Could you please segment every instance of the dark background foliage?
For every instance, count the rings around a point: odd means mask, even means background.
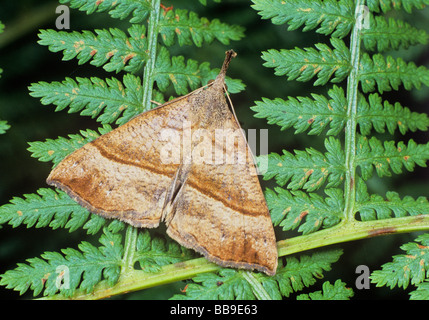
[[[40,81],[61,81],[66,77],[85,77],[96,76],[102,78],[114,76],[87,63],[79,66],[75,60],[63,62],[60,53],[50,53],[46,47],[37,44],[39,29],[55,28],[55,9],[58,3],[51,0],[30,0],[10,1],[2,0],[0,4],[0,19],[6,27],[4,33],[0,35],[0,68],[4,69],[0,82],[0,119],[7,120],[11,127],[0,139],[0,205],[7,203],[12,197],[34,192],[41,187],[46,187],[45,180],[51,168],[49,163],[42,163],[32,158],[27,150],[29,141],[40,141],[77,132],[82,129],[97,128],[99,124],[89,118],[63,112],[55,113],[53,108],[41,105],[40,101],[29,96],[27,87],[32,83]],[[252,2],[245,0],[224,0],[220,5],[209,0],[206,8],[197,1],[173,0],[163,2],[167,6],[173,5],[177,8],[184,8],[197,12],[200,17],[217,18],[223,22],[245,26],[245,38],[225,46],[217,42],[198,48],[191,46],[175,46],[171,55],[183,55],[201,62],[208,61],[212,67],[219,67],[223,60],[225,50],[232,48],[238,53],[228,72],[231,77],[242,79],[247,87],[244,92],[232,96],[233,103],[243,128],[269,129],[269,152],[281,152],[282,147],[290,151],[311,146],[323,151],[322,139],[304,134],[293,135],[293,130],[281,131],[275,126],[268,126],[265,121],[253,118],[250,107],[263,97],[271,98],[293,96],[308,96],[309,92],[324,93],[331,85],[313,88],[310,83],[288,82],[285,77],[276,77],[271,69],[262,67],[261,51],[272,48],[276,49],[313,46],[317,42],[326,42],[326,37],[313,32],[287,31],[287,26],[275,26],[269,21],[262,20],[250,6]],[[368,265],[372,271],[391,259],[392,255],[400,253],[399,245],[414,239],[416,235],[406,234],[369,239],[341,245],[345,253],[333,267],[326,280],[342,278],[355,292],[355,298],[389,298],[408,299],[407,291],[383,289],[357,290],[355,286],[355,267],[362,264]],[[88,236],[83,232],[53,231],[49,228],[35,229],[22,226],[15,229],[5,225],[0,228],[0,274],[15,267],[16,263],[50,250],[54,251],[70,246],[74,246]],[[405,174],[381,180],[375,177],[369,182],[373,192],[384,195],[387,190],[396,190],[400,195],[429,196],[427,185],[428,171],[419,167],[412,175]],[[93,14],[89,16],[76,10],[71,10],[71,30],[89,30],[97,28],[122,27],[125,31],[129,22],[112,19],[108,14]],[[386,95],[387,100],[399,102],[413,111],[427,112],[429,103],[428,88],[408,92],[404,90]],[[184,282],[152,289],[126,296],[126,298],[168,298],[185,286]],[[418,46],[408,50],[393,53],[419,65],[429,66],[428,47]],[[416,27],[428,30],[429,10],[414,11],[412,15],[397,11],[388,13],[409,22]],[[406,140],[411,137],[421,144],[428,141],[428,133],[418,135],[411,134],[396,140]],[[19,294],[0,286],[0,298],[17,298]],[[263,182],[266,187],[271,182]]]

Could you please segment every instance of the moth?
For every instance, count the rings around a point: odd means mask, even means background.
[[[64,191],[72,198],[91,212],[107,218],[119,219],[135,227],[146,228],[157,228],[161,222],[165,223],[167,234],[180,244],[201,253],[209,260],[222,266],[262,271],[269,275],[275,275],[278,259],[275,236],[270,216],[258,178],[252,155],[232,108],[225,98],[225,74],[231,60],[236,54],[231,50],[226,52],[226,58],[218,76],[208,85],[137,116],[125,124],[98,138],[70,154],[55,167],[47,178],[47,183]]]

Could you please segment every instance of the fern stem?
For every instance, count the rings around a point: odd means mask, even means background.
[[[124,243],[124,254],[122,260],[122,264],[121,273],[129,272],[129,271],[133,269],[134,264],[135,260],[134,257],[136,250],[136,246],[138,233],[138,229],[134,227],[130,226],[128,226],[126,231],[126,235]]]
[[[242,274],[246,281],[251,285],[253,293],[254,293],[258,300],[272,300],[271,296],[268,293],[262,285],[256,278],[252,272],[244,271],[243,270]]]
[[[148,54],[149,58],[144,69],[143,86],[144,93],[143,94],[143,99],[142,103],[144,110],[149,110],[151,107],[151,101],[153,88],[154,78],[153,74],[154,74],[156,59],[157,52],[158,27],[160,14],[160,10],[161,4],[160,0],[153,0],[152,3],[152,8],[150,16],[148,23],[148,32],[147,36],[148,40]]]
[[[148,54],[149,58],[144,69],[143,86],[144,91],[142,105],[144,110],[150,110],[154,78],[153,75],[155,68],[157,50],[158,28],[160,9],[160,0],[156,0],[152,2],[152,8],[148,24]],[[129,226],[126,232],[126,236],[124,244],[125,248],[121,273],[128,272],[133,269],[134,261],[134,256],[138,233],[136,228]]]
[[[277,242],[279,256],[289,255],[295,253],[330,245],[340,243],[378,236],[383,235],[429,230],[429,215],[406,216],[405,217],[368,221],[345,221],[345,220],[333,227],[310,234],[295,237]]]
[[[352,68],[347,83],[347,99],[348,103],[347,110],[347,122],[345,134],[346,173],[345,176],[345,206],[344,217],[345,221],[354,221],[354,209],[356,193],[356,166],[355,162],[356,154],[356,144],[357,138],[356,134],[357,124],[357,105],[358,87],[359,81],[358,77],[361,39],[360,36],[361,28],[361,24],[357,22],[362,13],[363,1],[359,0],[355,2],[356,6],[355,13],[355,23],[350,40],[351,64]]]

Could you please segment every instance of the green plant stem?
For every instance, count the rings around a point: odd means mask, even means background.
[[[345,133],[345,150],[346,160],[345,165],[346,169],[345,174],[345,193],[344,191],[345,202],[344,217],[345,221],[353,221],[355,212],[354,211],[356,192],[356,166],[355,162],[356,154],[356,142],[357,138],[356,134],[357,124],[357,102],[359,80],[358,78],[360,51],[360,46],[361,40],[360,36],[361,30],[361,23],[355,23],[351,36],[350,44],[351,62],[351,71],[347,83],[347,99],[348,103],[347,108],[347,123]],[[364,1],[360,0],[355,1],[355,16],[356,20],[362,15],[361,8]]]
[[[154,78],[153,74],[154,74],[156,60],[157,50],[158,28],[160,13],[160,7],[161,3],[160,0],[153,0],[152,3],[152,8],[148,23],[148,32],[147,36],[148,40],[148,52],[149,58],[144,69],[143,86],[144,93],[143,94],[143,99],[142,103],[144,110],[149,110],[151,107],[151,101],[153,88]]]
[[[144,69],[143,86],[144,91],[142,105],[144,110],[149,110],[151,105],[151,101],[154,78],[153,75],[155,68],[157,50],[158,28],[160,9],[160,0],[156,0],[152,2],[152,8],[148,23],[148,32],[147,36],[148,40],[148,52],[149,58]],[[136,228],[129,226],[127,229],[124,245],[124,250],[123,263],[121,273],[128,272],[133,269],[135,248],[137,239],[137,235],[138,233]]]
[[[382,235],[429,230],[429,215],[420,215],[362,222],[358,221],[349,222],[343,221],[337,225],[328,229],[323,230],[307,235],[303,235],[277,242],[279,256],[284,256],[334,244]],[[222,268],[215,264],[209,262],[204,258],[199,258],[162,267],[160,271],[155,273],[147,273],[143,271],[132,269],[124,273],[122,273],[116,285],[111,287],[104,281],[100,282],[95,288],[93,292],[88,294],[82,290],[78,290],[70,299],[99,299],[106,298],[111,296],[144,289],[191,278],[201,273],[214,272]],[[41,299],[64,299],[63,295],[55,295]],[[263,294],[261,291],[261,298]]]
[[[244,271],[243,271],[242,275],[251,286],[253,292],[257,298],[257,299],[262,300],[272,300],[271,296],[268,293],[262,285],[256,278],[252,272]]]
[[[134,227],[130,226],[128,226],[126,231],[126,235],[124,243],[124,256],[123,254],[121,273],[123,273],[128,272],[128,271],[133,269],[135,260],[134,258],[136,250],[136,246],[138,233],[138,229]]]

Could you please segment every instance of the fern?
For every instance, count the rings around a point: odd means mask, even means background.
[[[0,225],[19,226],[75,230],[84,229],[91,240],[98,240],[99,246],[94,245],[95,241],[82,241],[77,247],[43,253],[40,257],[32,258],[1,275],[0,284],[23,294],[29,290],[48,299],[97,299],[187,279],[184,293],[174,295],[172,299],[283,299],[296,294],[296,299],[350,299],[354,292],[340,279],[324,282],[318,292],[310,289],[341,256],[342,249],[316,250],[298,255],[293,254],[337,243],[389,233],[429,230],[429,203],[425,197],[413,197],[389,190],[383,195],[375,194],[368,186],[368,180],[375,176],[382,178],[425,167],[429,156],[429,143],[420,143],[405,136],[408,132],[426,131],[429,126],[429,117],[397,102],[385,100],[386,91],[417,89],[429,85],[429,71],[423,66],[381,53],[427,43],[427,33],[397,18],[382,16],[391,9],[410,11],[423,8],[427,0],[392,1],[311,0],[252,0],[252,6],[262,17],[280,25],[287,24],[290,30],[314,31],[327,37],[327,41],[304,48],[266,50],[262,54],[263,64],[278,76],[302,82],[312,82],[322,90],[304,97],[261,98],[252,108],[256,117],[265,119],[285,131],[291,128],[297,133],[323,137],[324,151],[318,146],[309,146],[304,150],[287,150],[258,157],[257,162],[268,164],[264,180],[274,179],[275,186],[266,189],[265,194],[274,224],[285,231],[295,230],[299,235],[278,241],[279,267],[275,276],[269,277],[260,273],[222,268],[152,231],[135,229],[118,221],[108,221],[87,211],[61,191],[43,188],[34,193],[15,198],[0,208]],[[55,111],[65,111],[91,117],[103,125],[97,131],[88,129],[67,137],[31,142],[28,151],[40,161],[56,165],[68,154],[140,113],[154,107],[154,102],[168,101],[170,94],[183,95],[213,79],[217,72],[208,62],[198,61],[176,54],[182,46],[202,47],[214,41],[224,45],[243,38],[243,28],[214,19],[210,20],[184,9],[163,6],[159,1],[137,0],[59,0],[71,7],[89,14],[105,12],[115,19],[127,20],[131,24],[126,31],[116,28],[65,32],[41,29],[38,43],[62,54],[64,60],[76,60],[78,64],[90,64],[117,75],[85,78],[79,77],[50,82],[40,81],[29,86],[30,95],[40,99],[42,104],[55,106]],[[413,243],[402,246],[407,253],[372,274],[372,281],[380,285],[405,287],[410,283],[417,287],[411,298],[428,298],[426,235],[422,235]],[[358,8],[364,4],[369,8],[369,29],[360,28]],[[227,78],[227,86],[231,93],[243,91],[245,85],[239,80]],[[301,293],[305,287],[311,293]]]
[[[323,285],[322,291],[318,291],[307,294],[302,294],[297,297],[298,300],[349,300],[353,295],[353,291],[349,288],[345,287],[346,284],[340,280],[336,280],[335,285],[330,284],[327,280]]]
[[[269,124],[279,126],[281,130],[294,129],[296,133],[324,136],[325,152],[309,146],[304,150],[283,151],[282,155],[274,153],[259,157],[259,161],[268,165],[263,179],[275,179],[277,186],[266,190],[266,198],[275,224],[286,230],[295,229],[303,235],[283,241],[284,249],[279,249],[282,254],[344,241],[389,233],[428,229],[429,201],[423,196],[416,198],[389,190],[385,195],[369,194],[367,184],[374,175],[383,178],[424,167],[429,159],[429,143],[418,143],[412,139],[394,140],[398,132],[404,136],[407,132],[427,131],[429,120],[426,114],[415,112],[399,103],[385,100],[384,93],[390,91],[419,89],[423,86],[429,86],[429,69],[400,58],[380,53],[428,43],[428,34],[397,18],[386,18],[381,14],[393,9],[403,9],[407,12],[425,7],[427,1],[402,1],[300,0],[284,1],[252,0],[252,6],[263,19],[271,19],[272,23],[279,25],[287,24],[289,30],[313,31],[330,37],[326,43],[316,43],[314,47],[287,49],[272,49],[262,52],[265,67],[274,68],[275,75],[298,81],[311,81],[316,86],[328,86],[327,95],[312,93],[307,97],[263,98],[252,107],[258,118],[265,118]],[[413,254],[397,259],[372,276],[377,285],[396,285],[408,283],[410,267],[417,275],[413,283],[423,284],[413,297],[427,297],[427,273],[424,268],[429,260],[424,255],[412,266],[398,263],[415,259]],[[338,280],[332,285],[326,281],[322,291],[298,296],[299,299],[349,298],[345,284]],[[363,7],[367,10],[368,25],[363,22]],[[314,242],[318,244],[306,246],[301,242]],[[384,142],[377,133],[383,134]]]
[[[381,270],[377,270],[372,273],[371,278],[372,282],[379,286],[387,286],[391,288],[398,286],[406,289],[410,284],[416,286],[417,290],[410,293],[412,299],[421,299],[423,296],[426,300],[428,296],[428,289],[426,280],[429,268],[429,234],[423,234],[414,241],[403,245],[400,248],[407,253],[404,254],[393,256],[393,261],[383,265]]]
[[[23,293],[30,288],[33,290],[33,294],[37,295],[43,291],[43,295],[52,295],[60,290],[66,296],[71,296],[78,287],[88,292],[92,291],[94,287],[103,277],[112,285],[117,282],[120,273],[121,259],[123,249],[120,235],[105,230],[99,240],[102,246],[97,248],[87,242],[82,242],[79,246],[79,251],[71,248],[62,250],[62,254],[57,252],[46,252],[39,258],[27,259],[28,264],[24,264],[20,263],[16,269],[7,271],[3,276],[0,283]],[[65,282],[61,285],[63,278]]]
[[[330,250],[330,251],[314,253],[310,256],[306,255],[301,255],[300,259],[292,257],[288,257],[284,266],[281,266],[275,276],[269,277],[263,274],[259,274],[255,275],[256,281],[260,283],[263,291],[267,293],[268,297],[275,299],[281,299],[282,295],[288,297],[291,293],[299,291],[315,283],[317,279],[321,277],[324,271],[328,271],[331,269],[330,265],[338,260],[342,253],[341,250]],[[194,283],[188,284],[186,290],[185,295],[175,295],[172,299],[185,299],[189,300],[212,299],[220,299],[224,300],[229,299],[254,299],[258,298],[258,292],[253,290],[248,280],[249,273],[246,271],[239,271],[227,269],[223,269],[217,273],[206,273],[193,278]]]

